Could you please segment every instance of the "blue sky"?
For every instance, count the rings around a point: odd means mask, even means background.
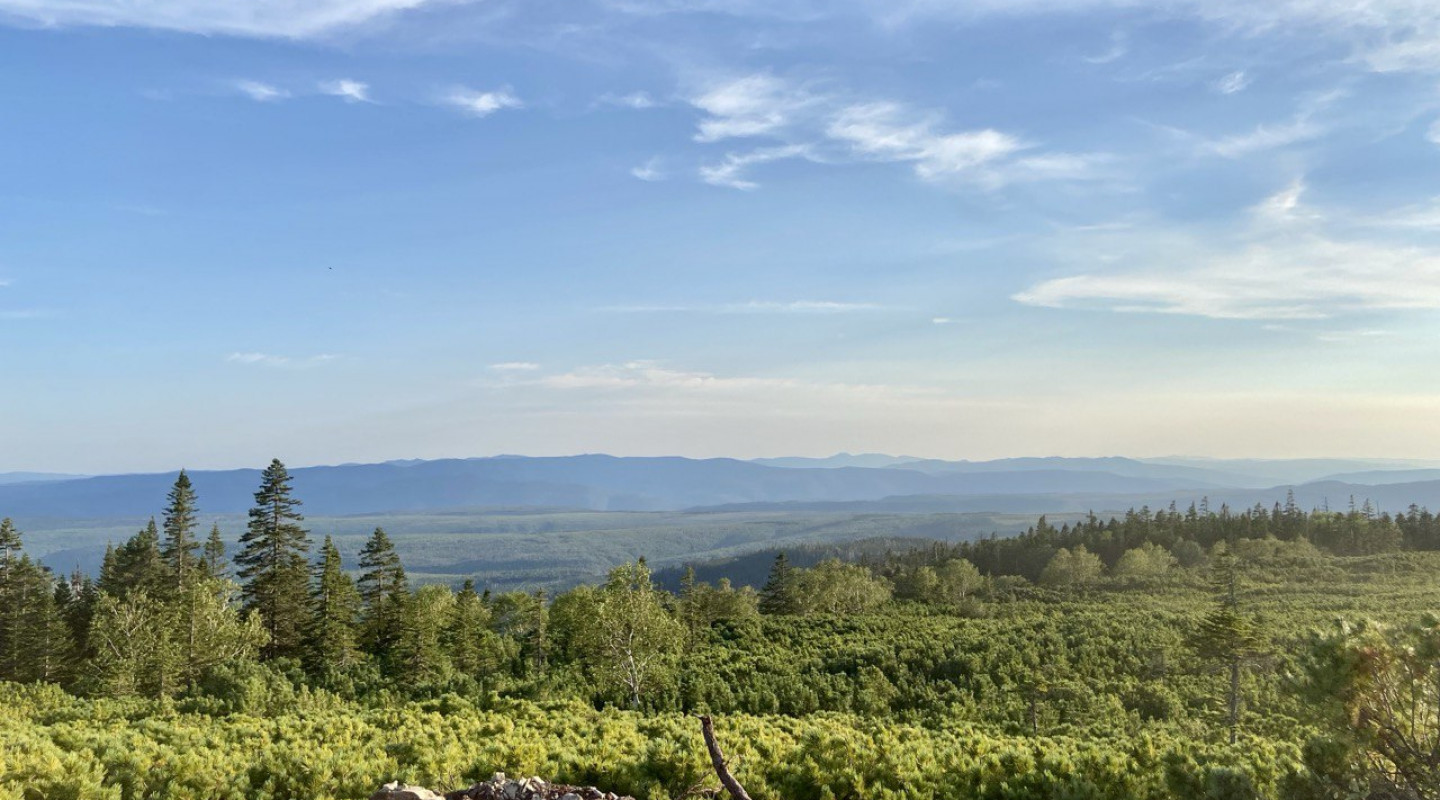
[[[873,450],[952,458],[1040,455],[1381,456],[1440,456],[1440,4],[1410,0],[1005,0],[884,2],[771,0],[333,0],[214,3],[191,0],[0,0],[0,470],[104,471],[256,465],[274,455],[296,464],[416,457],[593,452],[743,457]]]

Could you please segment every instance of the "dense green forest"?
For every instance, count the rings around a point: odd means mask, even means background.
[[[1053,527],[1043,518],[1021,536],[914,548],[797,568],[778,555],[760,589],[685,577],[674,594],[657,588],[643,560],[616,567],[604,583],[555,594],[412,583],[386,530],[376,528],[351,571],[331,540],[314,542],[279,461],[266,470],[237,551],[198,525],[199,500],[182,472],[158,519],[107,553],[99,576],[55,576],[25,555],[22,535],[7,519],[0,532],[0,792],[27,798],[353,798],[392,778],[450,787],[502,769],[657,798],[678,798],[710,783],[693,713],[715,713],[738,774],[757,798],[1435,798],[1440,790],[1440,618],[1440,521],[1421,508],[1390,516],[1356,504],[1341,513],[1296,508],[1147,510]]]

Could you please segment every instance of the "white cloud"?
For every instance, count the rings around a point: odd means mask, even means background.
[[[643,181],[652,182],[664,180],[667,176],[665,172],[661,169],[659,157],[655,157],[647,160],[644,164],[635,167],[630,170],[631,175],[636,178]]]
[[[873,303],[824,300],[767,301],[751,300],[746,302],[703,305],[647,305],[609,306],[599,310],[614,313],[671,313],[675,312],[727,314],[834,314],[889,310],[887,306]]]
[[[660,104],[645,91],[637,91],[627,94],[604,94],[596,99],[596,104],[638,110],[642,110],[656,107]]]
[[[802,157],[820,163],[888,162],[909,164],[917,177],[930,182],[967,182],[993,188],[1019,180],[1087,180],[1099,176],[1096,167],[1109,159],[1104,155],[1035,152],[1022,158],[1016,154],[1036,147],[1012,134],[989,128],[958,131],[946,130],[937,114],[920,112],[894,101],[861,101],[818,92],[767,74],[756,74],[713,84],[690,102],[707,114],[698,123],[695,139],[703,144],[738,138],[763,138],[780,143],[741,153],[729,153],[723,161],[701,168],[701,178],[710,184],[752,190],[759,184],[747,175],[749,166],[786,158]]]
[[[1123,33],[1118,32],[1111,36],[1111,47],[1104,53],[1098,55],[1083,57],[1085,62],[1098,65],[1111,63],[1124,57],[1128,52],[1128,47],[1126,43],[1126,38]]]
[[[489,369],[501,372],[533,372],[541,369],[541,365],[531,362],[502,362],[489,365]]]
[[[469,115],[482,118],[504,109],[514,109],[523,107],[522,101],[507,88],[491,91],[480,91],[464,87],[457,87],[442,97],[442,102],[456,108]]]
[[[290,92],[270,84],[252,80],[242,79],[233,82],[232,86],[237,91],[258,102],[270,102],[290,98]]]
[[[749,191],[758,188],[758,184],[744,177],[745,171],[753,165],[806,156],[809,149],[801,145],[789,145],[785,146],[760,148],[744,153],[728,153],[721,163],[700,166],[699,175],[704,182],[712,185]]]
[[[768,74],[754,74],[736,79],[717,83],[690,100],[691,104],[710,115],[700,121],[695,139],[703,144],[728,138],[750,137],[774,133],[791,123],[810,106],[814,105],[817,99],[807,91]]]
[[[257,352],[235,352],[226,357],[226,361],[239,364],[279,368],[303,368],[317,366],[337,360],[339,356],[331,354],[322,354],[301,358]]]
[[[1222,94],[1231,95],[1244,91],[1251,84],[1251,79],[1244,70],[1233,72],[1216,81],[1213,85],[1214,89]]]
[[[1224,240],[1185,232],[1154,231],[1129,237],[1127,251],[1104,269],[1042,281],[1012,296],[1027,305],[1057,308],[1091,308],[1122,312],[1145,312],[1190,315],[1222,319],[1320,319],[1361,312],[1407,310],[1440,310],[1440,252],[1385,241],[1338,238],[1315,223],[1323,217],[1299,203],[1304,186],[1298,181],[1252,208],[1252,229]]]
[[[1440,119],[1436,119],[1429,127],[1427,131],[1426,138],[1432,143],[1440,146]]]
[[[13,0],[0,0],[0,20],[7,16],[51,26],[88,26],[156,28],[200,34],[219,34],[256,37],[305,39],[359,25],[439,1],[433,0],[252,0],[233,2],[224,0]]]
[[[323,82],[318,86],[323,93],[344,99],[347,102],[374,102],[369,95],[369,85],[363,82],[347,79],[332,80]]]

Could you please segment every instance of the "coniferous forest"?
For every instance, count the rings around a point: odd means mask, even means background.
[[[391,778],[448,788],[504,770],[658,799],[696,796],[714,782],[693,716],[713,714],[735,772],[755,797],[836,800],[843,798],[1440,798],[1440,554],[1440,520],[1422,507],[1385,515],[1362,503],[1338,512],[1296,507],[1142,509],[1056,528],[1042,517],[1022,536],[911,548],[800,568],[778,555],[763,587],[700,582],[688,571],[676,594],[659,589],[643,559],[614,568],[604,582],[552,594],[412,583],[386,530],[376,528],[355,564],[345,565],[333,541],[309,529],[283,464],[267,467],[237,548],[198,524],[203,503],[182,471],[152,522],[107,553],[99,576],[52,574],[25,553],[24,534],[6,519],[0,531],[0,794],[29,798],[358,798]]]

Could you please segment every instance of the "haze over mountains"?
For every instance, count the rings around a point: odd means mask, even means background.
[[[1303,507],[1344,507],[1352,495],[1394,510],[1414,503],[1440,508],[1440,462],[1338,459],[1250,460],[1090,458],[1021,458],[974,462],[843,454],[823,459],[789,458],[755,460],[616,457],[601,455],[532,458],[516,456],[293,468],[295,490],[310,514],[334,515],[478,508],[537,508],[600,511],[669,511],[726,507],[903,512],[1113,510],[1209,498],[1211,505],[1249,506],[1283,500],[1289,490]],[[20,519],[133,517],[156,513],[176,473],[111,475],[85,478],[11,474],[0,477],[0,514]],[[239,514],[251,506],[259,469],[191,472],[206,513]]]

